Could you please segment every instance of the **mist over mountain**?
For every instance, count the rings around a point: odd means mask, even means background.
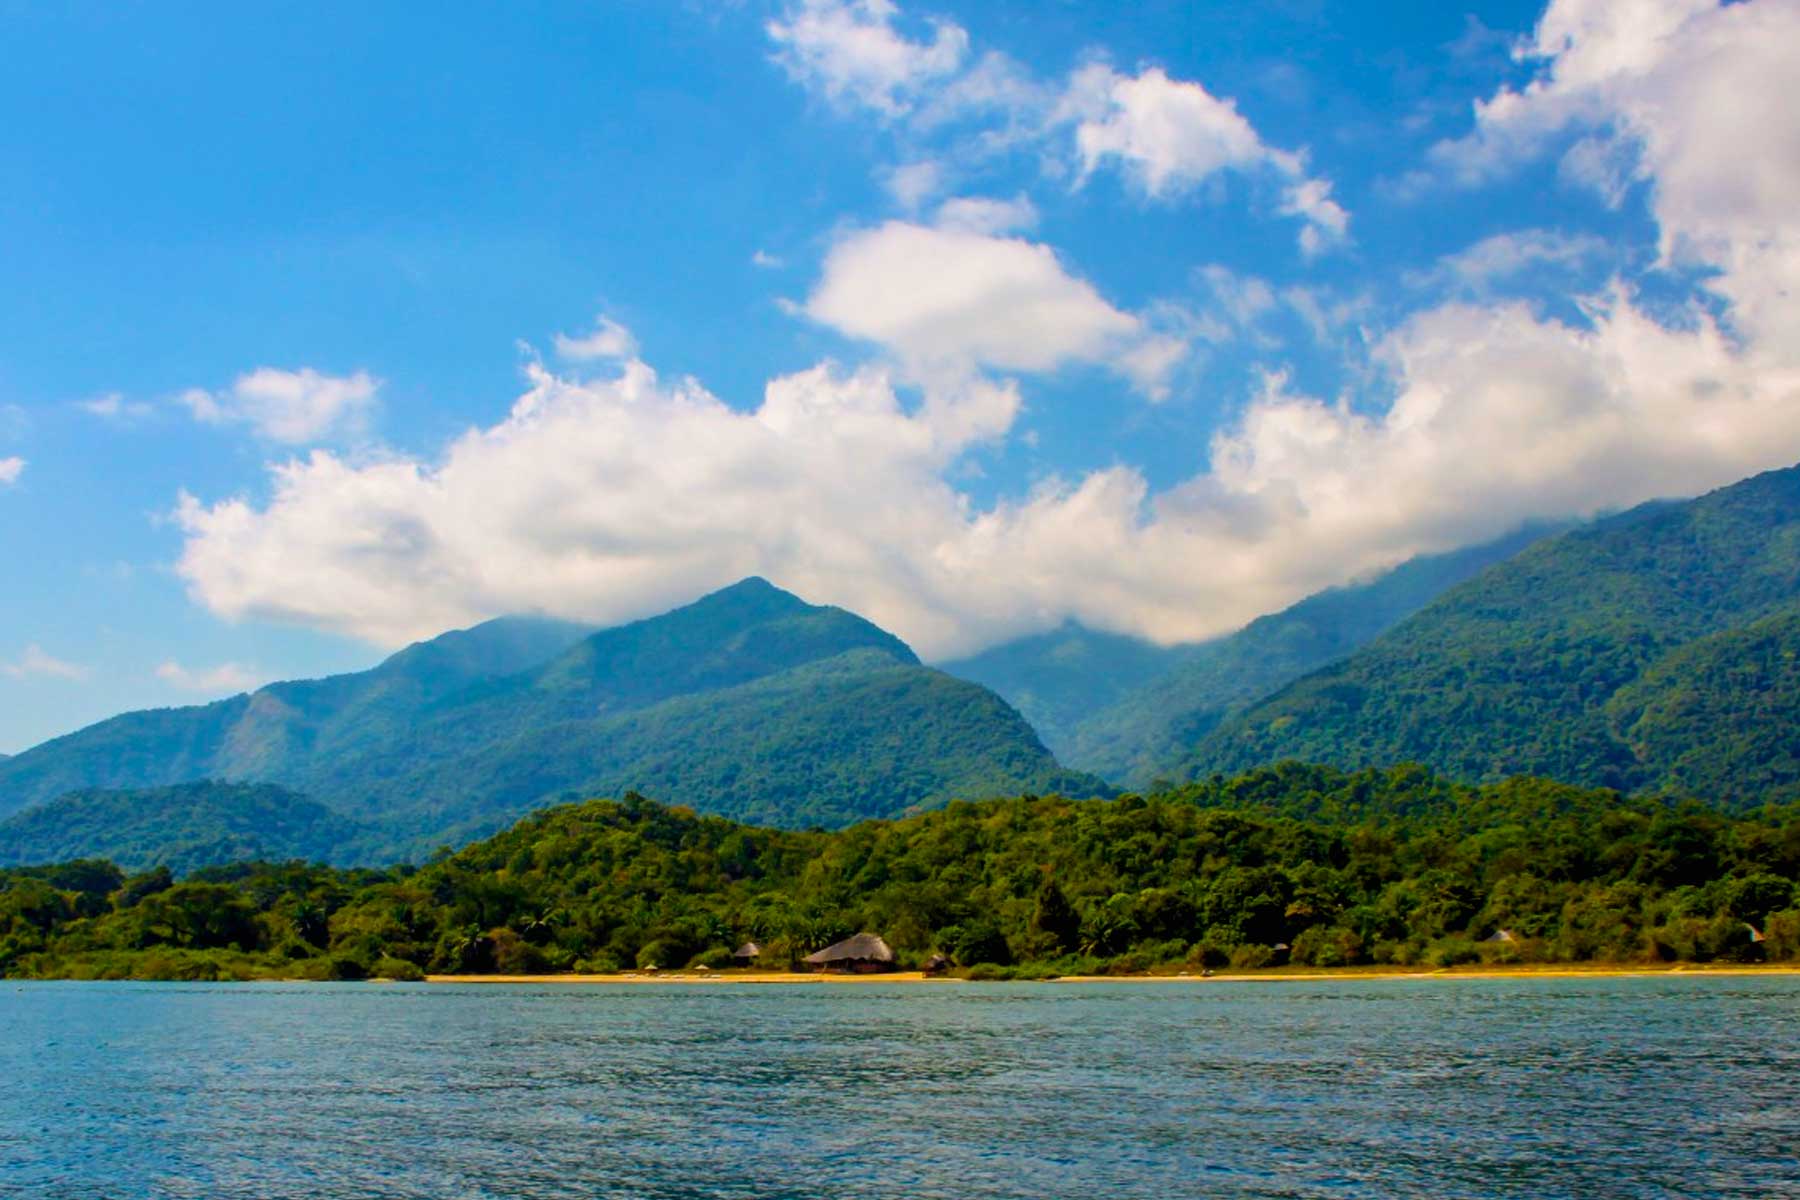
[[[1800,467],[1763,474],[1689,502],[1652,504],[1539,543],[1445,594],[1363,649],[1251,706],[1201,739],[1184,764],[1189,776],[1294,758],[1349,767],[1417,760],[1460,779],[1483,780],[1524,773],[1621,788],[1681,791],[1721,803],[1750,804],[1800,793],[1793,734],[1800,716]]]
[[[1172,776],[1200,737],[1232,713],[1307,673],[1364,645],[1445,591],[1561,527],[1536,523],[1494,541],[1445,554],[1418,557],[1366,581],[1322,591],[1282,611],[1259,618],[1238,632],[1204,643],[1163,647],[1120,635],[1098,633],[1074,626],[1004,644],[968,659],[944,664],[944,670],[991,686],[1029,718],[1062,762],[1125,786],[1143,789],[1159,777]]]

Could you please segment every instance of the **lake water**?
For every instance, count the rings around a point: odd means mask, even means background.
[[[1079,985],[500,987],[496,986],[0,984],[0,1195],[39,1198],[306,1198],[1083,1197],[1529,1197],[1800,1196],[1800,976]]]

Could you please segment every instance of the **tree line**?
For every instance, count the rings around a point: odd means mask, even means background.
[[[0,971],[9,977],[408,979],[427,973],[517,973],[726,966],[740,941],[762,943],[762,966],[780,968],[859,929],[881,933],[908,965],[940,952],[978,977],[1307,965],[1800,960],[1800,804],[1731,813],[1523,777],[1476,788],[1413,767],[1349,772],[1290,764],[1149,795],[1084,801],[1032,796],[954,804],[896,821],[870,821],[836,832],[762,829],[629,795],[544,809],[496,836],[414,866],[345,870],[301,862],[233,864],[175,876],[165,867],[133,874],[92,859],[0,872]]]

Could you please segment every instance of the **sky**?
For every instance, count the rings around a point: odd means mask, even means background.
[[[0,562],[0,753],[129,708],[205,702],[267,681],[364,668],[407,642],[503,613],[536,612],[609,623],[649,616],[750,574],[869,616],[938,661],[1071,620],[1169,643],[1217,636],[1315,591],[1545,518],[1578,517],[1705,490],[1800,460],[1800,109],[1787,100],[1800,55],[1800,0],[1611,0],[1446,4],[770,0],[437,6],[63,6],[0,1]]]

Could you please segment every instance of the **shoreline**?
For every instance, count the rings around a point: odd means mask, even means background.
[[[1677,976],[1739,977],[1800,974],[1800,964],[1704,964],[1691,963],[1653,966],[1562,964],[1428,968],[1376,966],[1203,974],[1198,973],[1060,976],[1044,980],[994,981],[1060,984],[1162,984],[1269,983],[1379,979],[1402,980],[1472,980],[1514,978],[1572,979]],[[671,971],[651,973],[508,975],[426,975],[425,982],[435,984],[604,986],[608,985],[771,986],[965,984],[976,982],[953,976],[929,976],[917,971],[868,974],[819,974],[798,972],[732,971],[693,972]]]

